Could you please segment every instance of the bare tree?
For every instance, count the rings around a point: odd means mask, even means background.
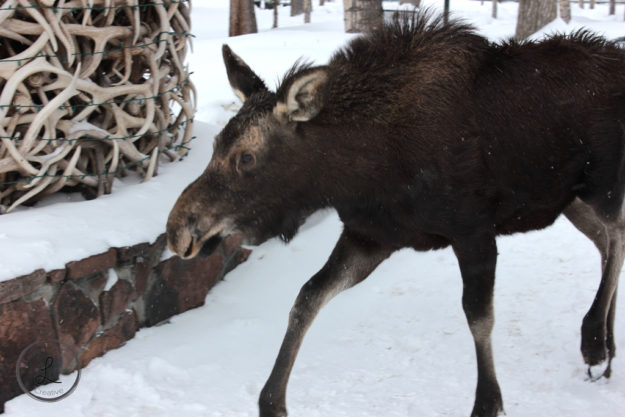
[[[557,17],[557,13],[556,0],[520,0],[517,23],[515,37],[518,41],[524,39],[531,35],[552,21]]]
[[[571,20],[571,13],[570,0],[559,0],[560,13],[560,17],[568,24]]]
[[[347,33],[367,32],[383,24],[383,17],[382,0],[343,0],[344,4],[344,13],[345,29]]]
[[[229,36],[237,36],[249,33],[255,33],[258,31],[255,16],[253,0],[230,0],[230,11],[229,32]]]
[[[310,23],[311,21],[312,1],[313,0],[305,0],[303,1],[304,15],[305,15],[304,19],[304,23]]]
[[[290,15],[292,16],[296,16],[304,13],[304,0],[291,0],[291,11]]]

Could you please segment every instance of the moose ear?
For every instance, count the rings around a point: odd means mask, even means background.
[[[287,87],[286,94],[282,95],[282,100],[279,101],[274,111],[278,116],[284,117],[290,121],[308,121],[316,117],[323,107],[325,95],[325,88],[328,78],[328,73],[326,68],[322,67],[318,67],[303,71],[292,79]]]
[[[222,48],[222,52],[228,78],[231,86],[239,99],[244,102],[254,93],[268,90],[264,83],[239,56],[234,53],[225,43]]]

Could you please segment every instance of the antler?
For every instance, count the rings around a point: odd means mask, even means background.
[[[31,0],[5,0],[0,7],[0,88],[0,212],[10,211],[21,204],[33,201],[68,186],[77,186],[91,197],[110,192],[114,177],[135,170],[147,180],[156,174],[160,153],[173,160],[186,151],[183,145],[191,140],[193,115],[195,111],[195,90],[183,65],[188,44],[189,5],[179,2],[139,5],[138,0],[73,0],[56,2],[52,0],[39,0],[38,5],[31,5]],[[121,6],[122,13],[114,13]]]

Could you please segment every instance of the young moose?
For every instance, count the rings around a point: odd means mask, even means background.
[[[613,330],[617,282],[623,262],[625,220],[623,210],[625,171],[625,53],[609,42],[586,31],[536,42],[491,44],[467,25],[422,15],[411,18],[403,17],[370,34],[352,40],[322,67],[298,63],[286,74],[276,92],[269,91],[262,80],[225,45],[223,55],[230,83],[244,105],[215,139],[214,155],[204,173],[181,194],[169,217],[167,228],[170,249],[185,259],[213,250],[223,236],[233,232],[244,233],[249,243],[260,243],[277,235],[287,243],[307,216],[322,207],[335,207],[345,227],[326,265],[304,285],[290,314],[288,328],[272,372],[259,398],[261,417],[286,416],[285,390],[302,338],[320,309],[336,294],[359,283],[396,250],[406,247],[424,251],[451,246],[457,256],[463,281],[462,303],[475,344],[479,377],[472,417],[494,417],[504,410],[494,366],[491,341],[497,236],[549,227],[561,213],[594,242],[602,255],[602,278],[596,297],[582,323],[581,352],[589,367],[601,364],[603,372],[590,377],[609,377],[615,351]]]

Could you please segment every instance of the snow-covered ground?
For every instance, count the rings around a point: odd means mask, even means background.
[[[255,248],[250,260],[236,269],[208,295],[205,306],[172,318],[169,324],[142,330],[126,346],[91,362],[83,372],[75,393],[58,403],[40,403],[24,395],[6,403],[6,415],[13,417],[52,416],[74,417],[183,416],[255,416],[257,396],[273,364],[286,324],[288,311],[301,285],[324,263],[341,229],[334,212],[316,214],[288,247],[274,240]],[[338,296],[323,310],[308,335],[294,369],[288,393],[290,415],[304,417],[329,416],[467,416],[472,406],[476,375],[473,345],[460,304],[461,282],[455,258],[450,250],[422,253],[405,250],[393,255],[364,283]],[[280,29],[270,31],[272,11],[256,11],[261,34],[227,39],[227,0],[193,1],[194,54],[189,58],[199,98],[195,144],[189,157],[181,162],[161,166],[159,176],[147,183],[119,182],[114,193],[91,202],[64,202],[59,196],[40,207],[0,216],[0,281],[42,267],[50,270],[67,262],[117,246],[153,239],[163,231],[167,214],[180,190],[204,169],[211,153],[211,139],[232,114],[237,102],[227,83],[220,52],[221,43],[227,43],[271,85],[301,55],[323,63],[349,36],[342,33],[342,1],[336,1],[314,9],[311,25],[302,25],[302,17],[289,18],[287,8],[280,9]],[[508,417],[611,417],[625,414],[625,356],[621,354],[614,360],[612,380],[588,383],[579,349],[581,319],[592,300],[599,281],[599,258],[592,244],[563,219],[547,230],[500,239],[494,338],[495,359]],[[517,3],[500,3],[498,20],[491,19],[489,2],[452,0],[452,11],[476,24],[482,33],[496,40],[513,35]],[[566,32],[585,25],[612,37],[625,35],[622,4],[617,7],[616,17],[608,17],[606,4],[594,10],[580,10],[573,4],[574,23],[555,22],[549,27]],[[625,350],[622,307],[617,313],[617,346]],[[625,294],[622,290],[618,304],[625,305]]]

